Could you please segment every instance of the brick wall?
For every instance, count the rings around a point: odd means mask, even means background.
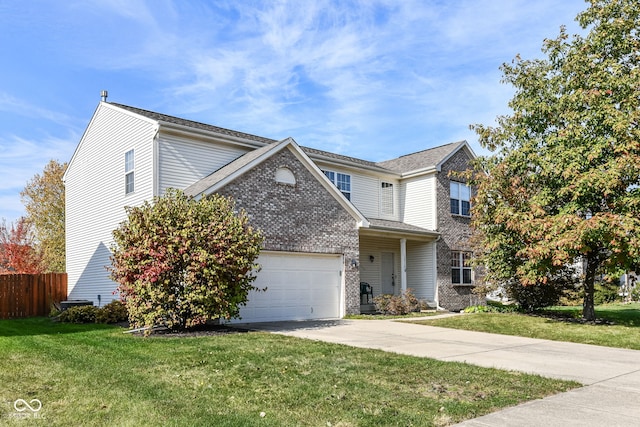
[[[349,214],[292,153],[289,148],[285,148],[221,189],[218,193],[235,198],[238,207],[246,209],[253,225],[261,229],[265,237],[264,250],[340,254],[344,254],[346,265],[345,270],[346,314],[359,314],[359,273],[356,267],[351,267],[350,260],[359,260],[359,241],[356,220]],[[296,182],[292,185],[275,182],[276,171],[282,167],[286,167],[293,173]]]
[[[441,238],[437,243],[437,280],[439,305],[451,311],[458,311],[470,305],[475,305],[480,303],[484,300],[472,293],[472,286],[454,286],[451,281],[451,250],[471,251],[469,240],[471,236],[470,218],[450,214],[450,184],[449,171],[463,171],[467,169],[469,159],[464,150],[460,150],[445,163],[438,174],[437,183],[438,228],[441,233]]]

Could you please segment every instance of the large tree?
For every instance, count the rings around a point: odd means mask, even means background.
[[[65,272],[65,190],[62,178],[67,166],[66,162],[62,164],[55,160],[51,160],[44,168],[42,175],[36,174],[27,184],[21,194],[22,200],[26,210],[26,219],[33,227],[37,247],[41,254],[43,266],[46,271]]]
[[[113,232],[114,240],[111,276],[119,285],[118,290],[127,307],[131,323],[135,326],[165,325],[171,328],[184,328],[203,323],[208,319],[238,317],[239,306],[245,304],[255,278],[253,273],[263,240],[260,232],[252,228],[244,211],[236,209],[232,200],[219,195],[204,197],[198,200],[186,196],[180,191],[170,189],[165,195],[138,207],[127,208],[128,218]]]
[[[600,273],[612,277],[639,264],[640,256],[640,32],[640,4],[635,0],[590,0],[588,8],[576,17],[585,34],[570,37],[562,27],[557,38],[543,41],[544,59],[524,60],[517,56],[511,64],[502,64],[503,81],[514,86],[515,94],[509,104],[513,114],[498,117],[496,127],[473,125],[482,145],[497,153],[493,156],[478,161],[473,183],[478,187],[473,222],[478,235],[479,260],[487,266],[487,280],[494,283],[513,279],[525,286],[542,286],[563,275],[568,267],[578,263],[582,265],[580,278],[584,291],[583,318],[594,320],[594,281]]]

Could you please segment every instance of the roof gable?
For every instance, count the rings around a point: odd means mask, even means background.
[[[405,175],[413,174],[431,170],[440,170],[442,164],[450,158],[457,152],[462,149],[466,150],[471,160],[475,155],[466,141],[462,141],[456,142],[432,148],[409,154],[393,159],[377,163],[377,165]]]
[[[199,197],[215,192],[272,156],[284,149],[289,149],[298,159],[339,203],[363,226],[368,226],[367,220],[350,201],[346,199],[338,189],[315,164],[291,137],[278,142],[270,144],[249,152],[188,187],[184,191],[188,196]]]
[[[68,167],[63,175],[63,181],[65,181],[70,171],[74,169],[74,164],[78,155],[82,151],[85,146],[87,139],[91,139],[91,135],[94,135],[95,129],[105,125],[115,125],[109,122],[111,120],[120,120],[120,116],[116,118],[109,118],[109,113],[116,113],[116,115],[121,115],[132,117],[135,119],[153,126],[157,126],[157,122],[147,117],[136,115],[131,115],[129,111],[124,111],[120,108],[115,107],[113,104],[102,101],[97,106],[74,151],[68,163]]]

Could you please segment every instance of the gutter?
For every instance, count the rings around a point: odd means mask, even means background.
[[[212,139],[223,140],[227,142],[255,149],[262,147],[279,141],[274,140],[269,140],[268,138],[264,138],[265,141],[258,141],[217,132],[169,122],[163,121],[156,121],[160,126],[168,131],[173,130],[175,133],[191,135],[195,134]]]

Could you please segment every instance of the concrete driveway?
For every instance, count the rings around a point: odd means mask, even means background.
[[[640,351],[474,332],[411,324],[388,320],[330,320],[303,322],[278,322],[244,325],[250,328],[303,338],[449,361],[458,361],[483,366],[538,374],[543,376],[578,381],[586,386],[581,388],[513,407],[459,424],[467,426],[640,426]]]

